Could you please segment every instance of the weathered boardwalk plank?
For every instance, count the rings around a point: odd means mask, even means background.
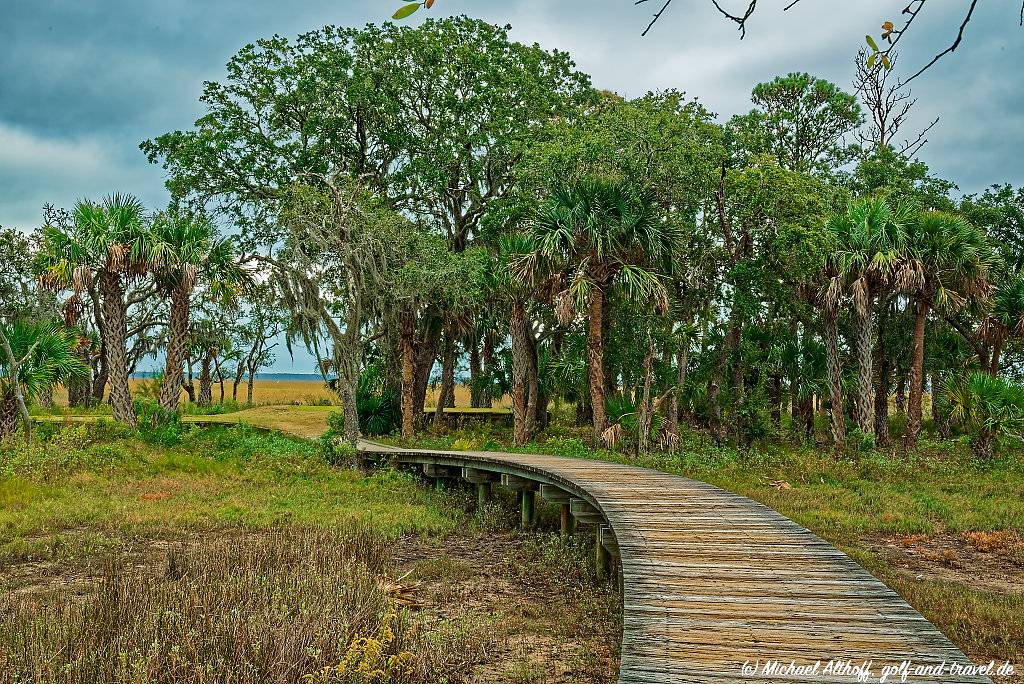
[[[514,475],[557,486],[600,510],[614,533],[623,567],[624,627],[620,675],[621,684],[765,682],[790,683],[879,681],[884,667],[912,661],[908,682],[991,682],[985,675],[951,675],[950,665],[971,666],[970,660],[910,605],[841,552],[802,527],[762,504],[701,482],[636,467],[597,461],[538,455],[485,452],[450,452],[404,449],[363,442],[363,452],[403,462],[461,466]],[[864,680],[851,673],[833,674],[788,672],[764,673],[763,666],[770,660],[824,668],[831,661],[871,662],[871,677]],[[946,662],[944,673],[914,676],[913,666],[933,666]],[[743,666],[762,668],[750,675]],[[888,681],[902,681],[898,673]]]

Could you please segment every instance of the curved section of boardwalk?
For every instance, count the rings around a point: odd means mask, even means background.
[[[362,451],[402,462],[474,468],[524,477],[539,483],[554,485],[600,509],[617,540],[623,571],[624,625],[620,677],[622,684],[650,684],[666,682],[879,682],[885,667],[911,661],[909,682],[990,682],[985,676],[951,673],[952,665],[970,666],[970,660],[901,598],[842,553],[801,526],[761,504],[707,484],[651,470],[606,462],[538,455],[483,452],[448,452],[404,449],[363,442]],[[870,662],[871,677],[862,680],[853,672],[827,674],[828,661]],[[942,673],[914,675],[914,666],[944,666]],[[817,672],[792,670],[789,665],[811,667],[820,662]],[[899,673],[889,675],[889,681],[902,681]],[[779,670],[771,670],[770,660],[779,662]]]

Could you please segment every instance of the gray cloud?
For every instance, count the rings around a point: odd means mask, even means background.
[[[187,128],[200,112],[198,100],[203,80],[221,78],[225,62],[245,43],[274,34],[289,36],[330,23],[357,25],[384,19],[401,1],[307,0],[222,0],[214,3],[186,0],[4,0],[0,36],[0,225],[30,228],[37,224],[44,201],[67,206],[80,197],[97,197],[115,190],[135,193],[154,208],[166,202],[161,169],[148,165],[137,147],[141,140],[174,129]],[[630,0],[504,0],[438,0],[432,11],[415,14],[413,24],[426,17],[465,12],[493,22],[512,24],[515,39],[569,51],[598,86],[634,96],[653,89],[677,88],[697,97],[722,117],[748,110],[752,84],[789,71],[808,71],[848,87],[853,74],[852,58],[864,37],[894,12],[891,0],[840,3],[833,0],[803,0],[787,13],[779,3],[764,2],[741,42],[733,25],[717,16],[709,0],[678,0],[646,39],[639,36],[653,9],[653,2],[636,8]],[[942,118],[921,155],[936,174],[955,180],[965,192],[975,192],[994,182],[1024,183],[1024,172],[1016,150],[1024,134],[1024,90],[1018,65],[1024,62],[1024,35],[1012,5],[993,2],[980,5],[963,45],[913,85],[919,101],[913,124],[921,128],[937,115]],[[964,5],[961,0],[933,0],[906,42],[901,60],[906,70],[921,65],[951,40]]]

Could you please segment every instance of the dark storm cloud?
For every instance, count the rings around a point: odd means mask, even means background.
[[[115,190],[136,193],[152,208],[166,203],[162,171],[146,163],[137,143],[169,130],[187,128],[201,112],[198,102],[203,80],[222,78],[225,63],[243,44],[274,34],[290,36],[330,23],[357,25],[385,19],[401,0],[217,0],[0,0],[0,225],[30,228],[37,224],[44,201],[67,206],[80,197],[98,197]],[[875,33],[893,11],[893,1],[839,2],[835,0],[803,0],[788,12],[765,0],[741,42],[733,25],[716,15],[709,0],[678,0],[646,39],[639,36],[651,9],[622,0],[486,0],[438,0],[432,11],[415,14],[412,24],[429,15],[466,12],[492,22],[512,24],[515,39],[569,51],[597,85],[633,97],[649,90],[672,88],[688,91],[723,118],[748,110],[752,84],[789,71],[806,71],[848,87],[853,74],[852,58],[867,32]],[[1024,183],[1024,167],[1019,160],[1020,141],[1024,132],[1024,93],[1019,65],[1024,63],[1024,30],[1018,27],[1013,3],[982,2],[962,47],[914,83],[919,102],[912,126],[922,127],[937,115],[942,117],[921,156],[936,174],[955,180],[964,192],[979,191],[992,182]],[[964,6],[963,0],[932,0],[905,43],[901,65],[914,70],[951,41]]]

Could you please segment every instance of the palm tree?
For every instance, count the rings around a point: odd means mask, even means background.
[[[57,323],[17,321],[9,325],[0,324],[0,440],[14,433],[19,416],[24,424],[27,440],[31,433],[31,421],[27,407],[29,402],[59,384],[84,376],[88,373],[88,368],[78,357],[75,349],[79,341],[76,333]]]
[[[911,294],[915,314],[909,379],[908,420],[905,441],[909,447],[916,446],[922,423],[923,366],[926,318],[933,308],[948,310],[957,308],[970,298],[977,298],[986,294],[988,287],[988,271],[995,258],[984,232],[959,215],[938,211],[930,211],[920,214],[910,225],[910,257],[901,272],[900,283],[903,289]]]
[[[88,289],[90,283],[96,282],[102,299],[102,335],[105,352],[104,365],[109,374],[110,398],[114,419],[136,426],[137,418],[128,381],[126,342],[127,335],[125,290],[129,283],[146,276],[153,258],[153,243],[144,222],[144,207],[137,199],[129,195],[114,194],[104,199],[102,204],[85,201],[79,201],[72,212],[73,222],[68,228],[49,226],[44,227],[39,259],[43,273],[40,279],[44,285],[56,289],[72,289],[78,294]]]
[[[234,241],[230,238],[218,238],[214,226],[204,218],[169,212],[156,216],[152,224],[153,266],[158,292],[170,298],[170,317],[168,325],[165,367],[159,400],[160,407],[166,411],[173,412],[177,410],[183,381],[182,367],[188,345],[191,297],[200,277],[207,282],[211,299],[223,306],[231,306],[236,300],[240,289],[251,282],[251,275],[239,265]]]
[[[533,222],[532,233],[536,246],[532,254],[520,262],[520,273],[531,273],[541,269],[564,274],[566,285],[556,300],[564,321],[573,310],[586,309],[588,325],[588,361],[590,396],[593,412],[593,433],[595,444],[601,440],[606,426],[604,354],[605,340],[604,321],[609,292],[615,287],[622,288],[628,298],[638,301],[655,301],[661,309],[667,309],[668,297],[666,289],[656,271],[666,272],[671,269],[672,248],[677,237],[672,225],[659,219],[653,199],[649,195],[637,192],[622,181],[588,178],[571,183],[556,185]]]
[[[1014,275],[997,286],[992,297],[992,307],[988,316],[983,320],[981,328],[984,339],[990,347],[990,355],[985,365],[990,374],[994,376],[998,374],[1000,358],[1003,346],[1008,339],[1024,335],[1024,275]]]
[[[883,200],[870,199],[852,201],[844,212],[831,216],[827,227],[833,234],[838,246],[832,260],[834,286],[850,293],[855,315],[856,347],[858,370],[857,418],[859,427],[864,434],[873,434],[872,363],[874,324],[874,303],[877,296],[892,287],[899,267],[905,263],[908,248],[906,226],[913,213],[910,207],[902,205],[892,208]]]
[[[995,443],[1006,434],[1019,438],[1024,427],[1024,388],[1008,383],[1004,378],[995,377],[983,372],[975,372],[965,378],[958,378],[947,382],[944,388],[944,394],[949,405],[952,418],[972,431],[971,448],[979,459],[987,461],[993,457]]]

